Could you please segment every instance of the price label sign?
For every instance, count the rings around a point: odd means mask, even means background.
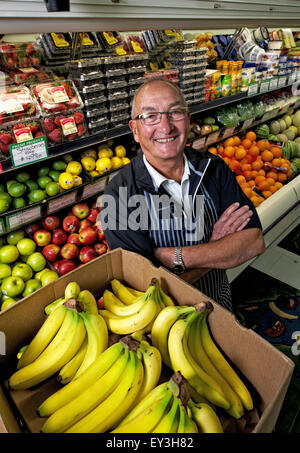
[[[228,137],[233,135],[235,131],[236,127],[233,127],[225,129],[224,133],[223,134],[222,139],[224,139]]]
[[[206,145],[209,145],[216,142],[218,139],[220,132],[221,131],[218,131],[214,132],[208,136],[206,141]]]
[[[289,75],[288,80],[288,85],[290,85],[294,83],[296,75],[296,73],[291,73],[293,74]]]
[[[24,224],[32,222],[37,219],[41,217],[41,206],[39,205],[14,214],[12,214],[6,217],[7,227],[10,230],[23,225]]]
[[[206,141],[206,137],[204,137],[194,140],[192,147],[197,150],[202,149],[204,146]]]
[[[48,204],[47,213],[50,214],[59,210],[67,206],[75,203],[76,201],[77,191],[75,190],[68,194],[64,195],[63,195],[52,200],[49,200]]]
[[[261,82],[260,89],[260,93],[264,93],[270,90],[269,89],[270,80],[262,80]]]
[[[269,90],[273,90],[277,89],[278,85],[278,78],[276,77],[274,77],[270,80],[269,85]]]
[[[253,122],[254,119],[252,118],[249,119],[244,121],[242,128],[241,126],[241,131],[243,131],[249,128]]]
[[[2,217],[0,220],[0,234],[3,234],[5,231],[4,220]]]
[[[17,167],[42,160],[47,158],[48,156],[47,142],[45,137],[39,137],[39,138],[28,140],[15,144],[9,145],[10,153],[13,165],[13,167]]]
[[[258,92],[259,86],[258,82],[255,82],[251,83],[248,87],[248,96],[253,96],[257,94]]]
[[[104,177],[96,181],[85,186],[84,185],[82,196],[82,198],[87,198],[100,192],[103,192],[106,186],[107,180],[107,176]]]
[[[281,76],[280,78],[279,76],[278,87],[279,88],[281,88],[285,86],[286,84],[286,76]]]

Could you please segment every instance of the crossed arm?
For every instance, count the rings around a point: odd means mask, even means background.
[[[240,208],[238,203],[234,203],[226,209],[214,226],[211,240],[207,243],[182,247],[182,255],[184,264],[187,270],[181,277],[190,283],[192,283],[200,278],[206,272],[212,268],[226,269],[235,267],[264,252],[265,246],[262,231],[258,228],[243,229],[248,223],[253,212],[250,210],[248,204]],[[172,268],[174,259],[175,247],[155,248],[155,258],[168,268]]]

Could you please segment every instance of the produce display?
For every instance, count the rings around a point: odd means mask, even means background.
[[[41,62],[42,56],[40,51],[35,43],[28,42],[12,43],[4,42],[6,43],[0,43],[0,65],[7,69],[22,68],[27,68],[33,66],[39,66]]]
[[[31,87],[32,92],[41,109],[43,116],[46,116],[50,114],[61,113],[73,113],[74,109],[82,108],[82,102],[77,92],[72,80],[59,80],[33,85]]]
[[[84,151],[81,154],[80,160],[83,167],[89,174],[93,178],[97,177],[109,171],[115,170],[129,163],[130,163],[130,159],[126,156],[126,148],[122,145],[118,145],[114,147],[114,151],[107,143],[103,143],[98,146],[98,150],[93,149],[91,148]]]
[[[29,89],[25,86],[16,85],[12,85],[7,87],[0,87],[0,103],[1,107],[0,118],[0,124],[4,125],[7,124],[25,119],[32,118],[36,117],[37,113],[37,105],[30,93]]]

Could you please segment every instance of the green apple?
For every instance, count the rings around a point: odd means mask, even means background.
[[[17,247],[20,254],[25,255],[31,255],[35,252],[36,248],[36,244],[34,240],[27,238],[22,238],[24,239],[19,240],[17,244]]]
[[[24,281],[25,282],[30,279],[31,279],[33,275],[33,271],[31,267],[26,263],[19,263],[15,265],[14,264],[12,271],[12,276],[22,278]]]
[[[7,295],[14,298],[20,294],[24,291],[25,284],[21,277],[13,277],[11,276],[6,278],[2,281],[1,289],[4,295]]]
[[[9,264],[14,262],[18,259],[19,255],[19,253],[18,249],[15,245],[11,245],[7,244],[9,245],[4,245],[4,246],[0,248],[0,263]]]
[[[41,277],[41,283],[43,287],[47,285],[53,281],[59,278],[59,276],[57,272],[53,271],[50,270],[50,271],[44,273]]]
[[[36,252],[34,253],[28,257],[27,262],[34,272],[38,272],[45,268],[45,267],[47,263],[45,257],[40,252]]]
[[[36,279],[30,279],[25,282],[25,286],[24,290],[22,294],[22,297],[26,297],[31,294],[37,290],[42,287],[42,285],[40,281]]]
[[[11,276],[11,267],[7,264],[0,264],[0,280],[2,280],[10,276]]]
[[[4,309],[8,308],[13,305],[18,301],[13,298],[9,297],[7,298],[2,302],[1,307],[1,311],[6,310]]]
[[[23,230],[19,229],[18,229],[7,234],[6,239],[8,244],[12,245],[16,245],[19,241],[25,237],[25,233]]]
[[[51,270],[52,269],[46,268],[45,268],[40,271],[36,273],[35,272],[34,278],[40,281],[41,279],[41,277],[43,274],[44,273]]]

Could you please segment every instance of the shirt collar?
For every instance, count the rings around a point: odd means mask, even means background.
[[[146,167],[153,181],[154,186],[155,190],[159,190],[158,189],[163,183],[172,181],[174,181],[167,178],[157,171],[147,160],[144,154],[143,155],[143,160]],[[188,160],[185,155],[183,155],[184,159],[184,172],[182,178],[181,183],[188,179],[190,174],[190,170],[188,162]]]

